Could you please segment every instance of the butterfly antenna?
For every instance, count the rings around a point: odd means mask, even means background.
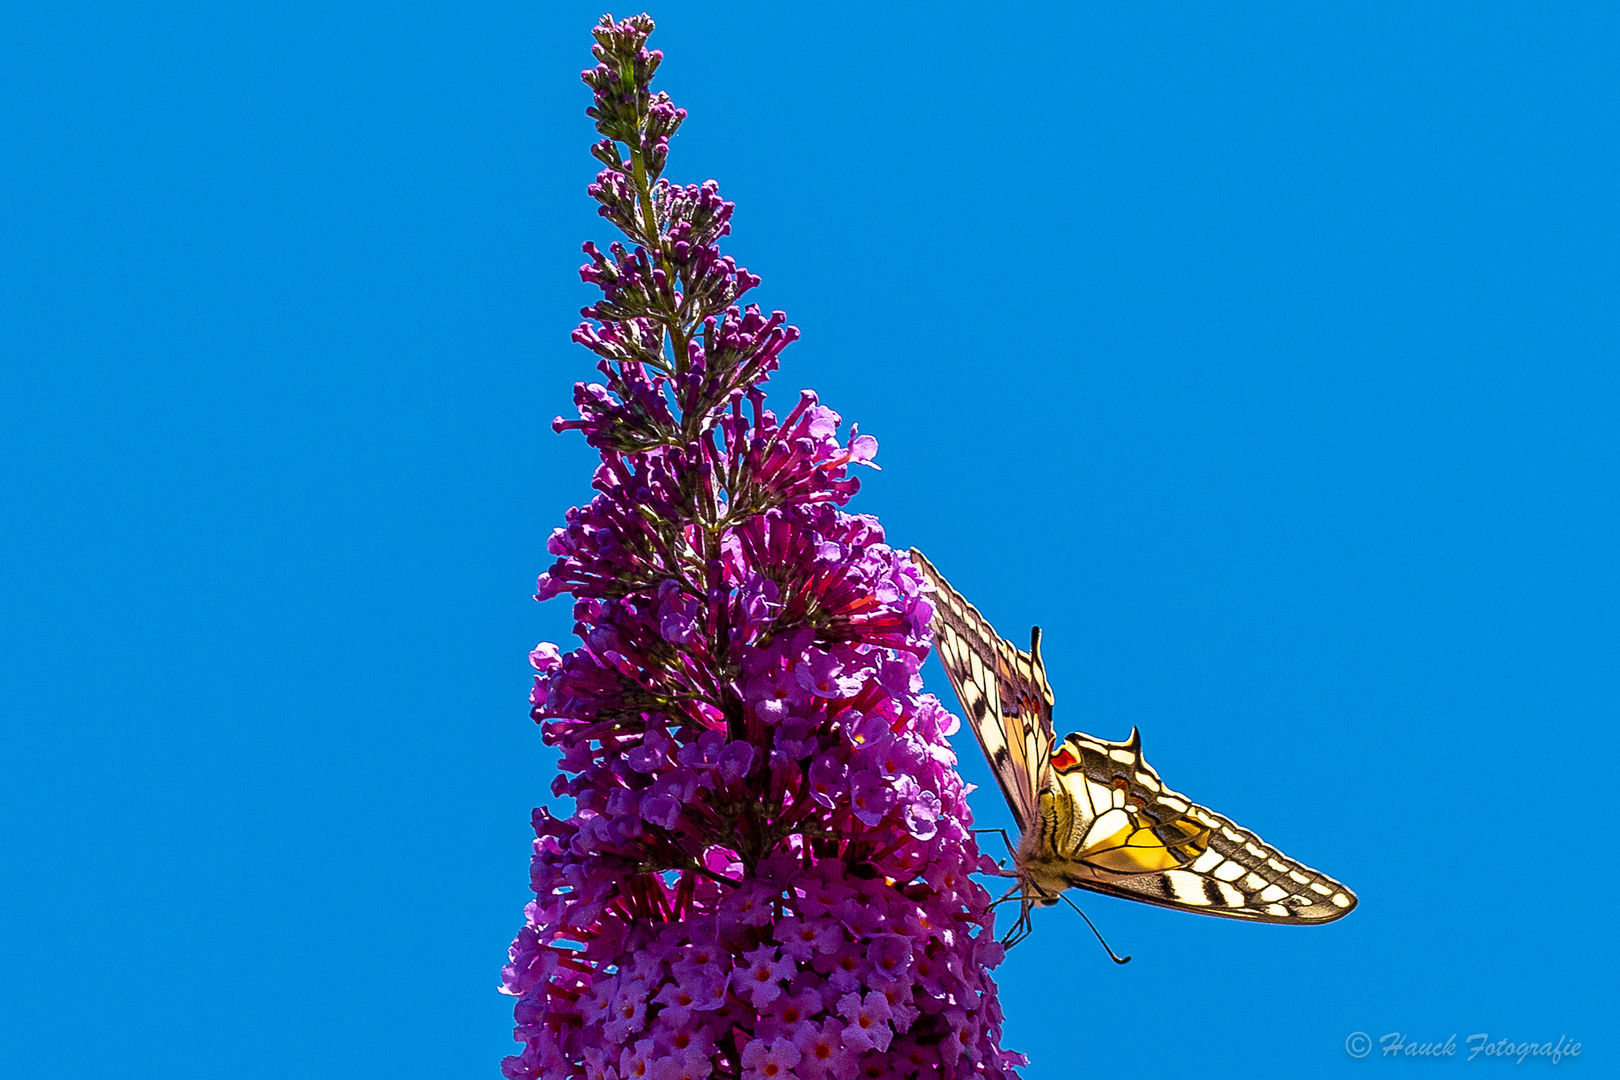
[[[1087,915],[1066,895],[1060,894],[1063,900],[1077,912],[1092,930],[1097,939],[1116,964],[1126,964],[1133,958],[1128,955],[1122,958],[1115,954]]]

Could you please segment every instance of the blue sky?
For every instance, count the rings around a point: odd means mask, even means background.
[[[692,113],[672,152],[673,179],[715,179],[739,208],[730,249],[804,332],[774,385],[787,401],[809,386],[883,447],[855,509],[880,515],[897,545],[918,545],[1012,638],[1041,623],[1060,728],[1121,739],[1134,723],[1165,780],[1358,889],[1361,908],[1324,929],[1239,925],[1095,897],[1086,908],[1132,965],[1111,966],[1072,913],[1053,909],[999,971],[1009,1044],[1032,1055],[1031,1080],[1144,1061],[1209,1077],[1391,1071],[1397,1063],[1346,1055],[1346,1035],[1581,1041],[1587,1073],[1615,1060],[1612,805],[1617,704],[1620,358],[1616,196],[1620,27],[1613,7],[1583,4],[1093,5],[752,5],[682,2],[655,6],[664,88]],[[21,4],[0,15],[0,508],[4,590],[0,776],[0,1071],[16,1076],[489,1077],[512,1044],[496,973],[525,902],[528,810],[546,796],[551,761],[526,715],[526,649],[569,634],[567,605],[528,599],[550,527],[589,493],[587,449],[548,428],[591,362],[567,337],[589,293],[576,276],[581,240],[611,238],[592,211],[583,67],[598,6],[550,4]],[[1008,821],[971,741],[960,745],[982,824]]]

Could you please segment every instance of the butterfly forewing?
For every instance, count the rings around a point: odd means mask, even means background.
[[[912,549],[912,559],[936,590],[933,626],[936,650],[1021,832],[1028,830],[1040,814],[1040,795],[1051,784],[1051,754],[1054,738],[1051,717],[1053,698],[1039,655],[1038,629],[1033,635],[1031,652],[1024,652],[998,636],[981,614],[947,583],[920,551]]]

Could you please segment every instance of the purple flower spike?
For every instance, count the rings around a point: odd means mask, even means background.
[[[827,1080],[861,1077],[1003,1080],[1025,1059],[1001,1049],[988,895],[969,875],[981,862],[954,757],[944,738],[957,723],[918,680],[932,608],[911,560],[890,548],[876,519],[842,510],[859,486],[849,469],[875,465],[876,444],[805,391],[782,417],[767,408],[763,386],[798,333],[782,315],[737,302],[760,281],[719,251],[734,209],[713,184],[678,186],[663,178],[671,139],[687,114],[649,86],[663,55],[646,47],[653,21],[640,16],[595,27],[595,66],[586,71],[601,170],[587,191],[626,242],[586,247],[581,277],[602,291],[573,337],[597,356],[596,376],[575,386],[576,419],[557,419],[554,429],[579,431],[600,456],[590,503],[570,509],[545,544],[553,561],[535,586],[538,600],[570,594],[580,644],[567,654],[548,642],[532,650],[531,714],[561,758],[551,789],[571,810],[536,809],[530,879],[534,895],[501,974],[523,1050],[502,1064],[508,1080]]]

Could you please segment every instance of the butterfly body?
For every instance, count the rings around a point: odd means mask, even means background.
[[[1356,905],[1354,894],[1338,882],[1287,857],[1249,831],[1167,787],[1143,758],[1138,731],[1120,743],[1076,732],[1056,742],[1050,718],[1054,701],[1040,654],[1040,629],[1033,630],[1027,653],[998,636],[979,612],[954,590],[918,550],[911,556],[936,591],[933,625],[936,648],[1021,832],[1012,852],[1020,914],[1008,941],[1016,941],[1029,932],[1029,908],[1055,904],[1067,888],[1082,888],[1141,902],[1223,917],[1289,924],[1321,923],[1341,917]]]

